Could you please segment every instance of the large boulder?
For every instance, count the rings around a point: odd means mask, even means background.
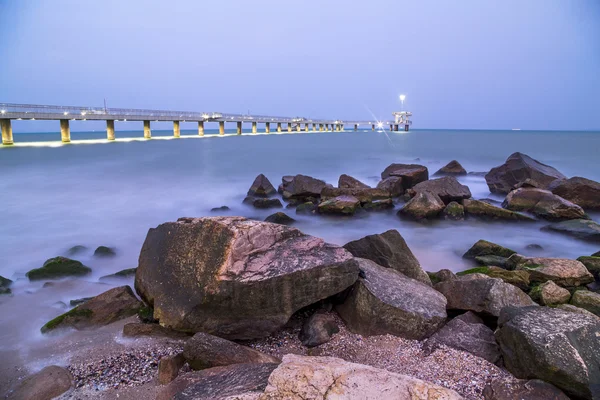
[[[557,179],[566,179],[566,177],[554,168],[544,164],[524,154],[518,152],[509,156],[503,165],[493,168],[485,176],[490,192],[508,194],[513,187],[529,178],[546,187],[551,183]]]
[[[322,200],[326,200],[334,198],[341,196],[351,196],[355,197],[360,200],[361,203],[368,203],[377,200],[388,199],[391,197],[390,193],[381,189],[365,188],[341,188],[325,187],[322,191],[320,196]]]
[[[556,258],[530,257],[526,257],[516,254],[509,258],[508,263],[516,269],[529,271],[530,277],[530,281],[543,283],[550,280],[560,286],[567,287],[574,287],[581,286],[594,281],[593,276],[582,263],[576,260]]]
[[[352,363],[338,358],[330,357],[311,357],[289,354],[283,357],[283,361],[273,372],[269,378],[268,384],[259,400],[291,399],[311,399],[318,400],[341,399],[391,399],[406,400],[410,399],[429,400],[458,400],[463,398],[452,390],[411,377],[364,365]]]
[[[389,192],[392,197],[397,197],[404,194],[405,190],[402,183],[402,178],[397,176],[391,176],[384,179],[378,183],[376,188],[384,191]]]
[[[318,206],[317,209],[319,213],[324,214],[353,215],[360,208],[361,204],[359,200],[356,197],[348,195],[342,195],[322,201]]]
[[[299,334],[299,338],[303,345],[309,347],[315,347],[328,342],[334,334],[339,332],[339,327],[334,317],[330,314],[326,314],[321,312],[317,312],[310,317],[303,325]]]
[[[368,259],[373,261],[378,265],[396,270],[409,277],[420,281],[431,286],[431,282],[428,275],[421,267],[419,262],[413,254],[403,238],[397,230],[389,230],[384,233],[369,235],[357,240],[349,242],[343,247],[356,257]]]
[[[470,199],[464,199],[463,204],[466,215],[484,219],[515,221],[535,221],[534,219],[526,215],[495,206],[483,201]]]
[[[135,282],[137,293],[154,308],[154,316],[163,326],[178,330],[193,332],[205,332],[229,339],[252,339],[266,336],[284,325],[295,311],[340,292],[353,284],[358,276],[358,265],[349,252],[340,247],[326,243],[321,239],[306,235],[295,228],[236,217],[214,217],[210,218],[181,218],[176,222],[164,223],[149,231],[141,251]]]
[[[542,228],[542,230],[557,232],[580,239],[593,242],[600,242],[600,224],[594,221],[583,219],[576,220],[571,220],[554,223]]]
[[[91,273],[91,269],[83,264],[79,261],[60,256],[46,260],[41,268],[33,269],[26,273],[26,276],[32,281],[36,280],[57,279],[72,276],[83,276]]]
[[[408,190],[408,194],[412,196],[416,195],[417,193],[430,192],[436,194],[446,205],[453,201],[460,202],[471,197],[471,193],[468,187],[459,183],[455,177],[451,176],[447,176],[441,178],[425,181],[418,184]]]
[[[438,170],[434,175],[465,175],[468,173],[467,172],[460,163],[456,160],[453,160],[446,165]]]
[[[73,383],[73,375],[66,369],[56,365],[52,365],[44,368],[38,372],[25,378],[13,391],[8,393],[7,399],[12,400],[50,400],[59,396],[71,388]]]
[[[571,297],[571,294],[568,290],[557,285],[552,281],[548,281],[533,288],[529,294],[532,299],[538,302],[542,305],[551,306],[567,303]]]
[[[532,188],[520,188],[510,192],[505,199],[502,206],[513,211],[525,211],[530,212],[542,218],[553,220],[587,219],[585,212],[581,207],[547,190]]]
[[[353,287],[342,304],[337,305],[337,310],[350,331],[363,335],[375,335],[390,334],[410,339],[421,340],[430,336],[445,324],[446,316],[446,299],[439,293],[427,285],[407,277],[395,270],[378,265],[372,261],[358,258],[361,273],[361,277]]]
[[[580,177],[574,177],[564,180],[557,180],[551,183],[548,188],[553,193],[576,204],[585,209],[596,210],[600,209],[600,183],[595,181]]]
[[[411,164],[390,164],[381,174],[381,179],[384,180],[389,177],[398,177],[402,178],[402,184],[404,189],[408,189],[421,182],[428,180],[429,176],[427,167],[421,165]]]
[[[303,175],[298,175],[294,176],[284,176],[282,179],[282,183],[280,187],[280,192],[285,199],[295,199],[306,200],[310,198],[318,198],[320,195],[323,188],[330,185],[321,180]]]
[[[276,191],[274,187],[265,175],[259,174],[255,179],[253,183],[248,191],[247,195],[255,197],[267,197],[276,194]]]
[[[398,216],[404,216],[416,220],[428,219],[437,217],[445,208],[445,204],[436,194],[429,192],[419,192],[406,203],[398,212]]]
[[[465,253],[461,256],[466,259],[474,259],[481,256],[497,256],[507,258],[516,253],[516,251],[510,249],[488,241],[484,240],[479,240]]]
[[[339,177],[338,184],[338,188],[352,188],[365,189],[369,189],[370,187],[357,179],[351,176],[344,174],[343,174]]]
[[[184,344],[183,356],[192,369],[197,370],[233,364],[250,363],[279,363],[280,360],[272,356],[260,352],[251,348],[208,334],[202,332],[198,332]]]
[[[513,400],[517,399],[522,400],[570,400],[561,390],[550,384],[539,379],[525,380],[516,380],[512,378],[507,379],[495,378],[484,387],[483,394],[484,400]]]
[[[573,294],[570,303],[575,306],[582,308],[600,317],[600,294],[593,292],[585,290],[576,290]]]
[[[518,308],[508,307],[502,310],[495,335],[500,346],[506,368],[518,378],[530,379],[535,378],[546,381],[556,386],[569,395],[577,398],[590,399],[600,398],[600,370],[598,366],[600,362],[600,319],[551,307],[528,307]]]
[[[486,275],[477,273],[460,276],[458,279],[437,283],[434,287],[445,296],[448,301],[447,306],[448,309],[470,311],[487,314],[495,317],[499,316],[501,308],[508,306],[515,306],[519,307],[535,305],[532,299],[520,289],[497,278],[492,278]]]
[[[135,296],[132,290],[129,286],[121,286],[109,290],[88,300],[69,311],[55,318],[44,325],[41,329],[41,333],[46,333],[54,329],[70,327],[80,330],[106,325],[116,321],[136,314],[143,305]]]

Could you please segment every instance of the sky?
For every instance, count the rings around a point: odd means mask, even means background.
[[[105,98],[109,107],[145,108],[339,119],[386,119],[401,108],[399,94],[406,94],[405,108],[413,112],[413,128],[452,129],[481,129],[600,130],[600,0],[411,0],[327,1],[235,0],[127,0],[82,1],[78,0],[0,0],[0,102],[88,106],[102,106]],[[12,124],[15,131],[58,130],[58,122],[22,121]]]

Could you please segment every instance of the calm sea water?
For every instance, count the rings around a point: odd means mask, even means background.
[[[17,142],[39,142],[35,146],[0,148],[0,202],[2,209],[0,236],[3,244],[0,259],[0,275],[14,280],[13,296],[0,296],[0,349],[16,350],[25,357],[33,346],[42,346],[52,339],[41,336],[39,329],[46,321],[65,311],[58,302],[98,294],[113,286],[133,283],[132,279],[119,282],[99,283],[100,276],[136,266],[140,249],[149,228],[185,216],[208,216],[211,208],[226,205],[232,209],[228,214],[262,219],[273,211],[253,209],[240,204],[255,176],[263,172],[277,187],[283,175],[305,174],[320,178],[335,185],[340,174],[347,173],[373,186],[378,182],[381,171],[392,162],[416,162],[426,165],[432,173],[455,158],[469,171],[480,172],[501,164],[513,152],[520,151],[555,167],[566,175],[600,180],[600,132],[453,131],[369,132],[253,135],[159,140],[49,146],[46,142],[58,139],[58,134],[14,134]],[[328,218],[293,215],[293,210],[287,210],[298,220],[297,227],[305,232],[338,244],[393,228],[399,230],[425,269],[433,272],[446,267],[456,271],[469,267],[460,257],[476,240],[487,239],[529,255],[526,246],[534,242],[543,246],[535,255],[573,258],[600,250],[597,246],[539,230],[544,223],[518,224],[471,221],[456,222],[442,221],[427,225],[400,220],[394,213],[369,214],[363,218]],[[24,273],[77,244],[89,246],[90,252],[78,258],[93,269],[93,274],[85,279],[67,280],[52,288],[42,288],[43,282],[29,283]],[[467,176],[459,180],[469,186],[475,198],[492,197],[482,176]],[[95,260],[90,253],[99,245],[115,246],[119,255],[113,259]],[[104,133],[72,133],[72,139],[104,139]],[[118,137],[142,137],[142,131],[117,133]],[[153,132],[154,136],[171,134],[167,132]]]

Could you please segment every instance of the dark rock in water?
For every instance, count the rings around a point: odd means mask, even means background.
[[[306,202],[301,204],[296,207],[296,214],[302,214],[306,215],[314,213],[317,207],[314,203],[310,202]]]
[[[345,174],[342,174],[339,179],[338,184],[338,188],[349,188],[368,189],[371,187],[367,185],[358,180],[357,179]]]
[[[580,177],[571,177],[573,178],[562,180],[557,180],[551,183],[548,188],[552,193],[576,204],[585,209],[596,210],[600,209],[600,183],[595,181]]]
[[[527,271],[519,270],[510,271],[496,266],[481,266],[456,273],[459,276],[463,276],[471,274],[483,274],[492,278],[498,278],[507,283],[515,286],[524,291],[528,291],[530,286],[529,274]],[[488,255],[483,257],[489,257]]]
[[[337,197],[331,198],[320,203],[317,208],[318,212],[322,214],[330,214],[349,215],[353,215],[360,207],[360,201],[356,197],[347,195],[343,195]]]
[[[339,328],[335,320],[332,315],[317,312],[310,317],[304,324],[299,334],[299,338],[303,345],[307,347],[315,347],[330,341],[331,338],[334,334],[339,332]]]
[[[396,197],[400,196],[404,194],[405,190],[402,183],[402,178],[397,176],[391,176],[384,179],[377,184],[377,189],[383,190],[390,193],[391,197]]]
[[[448,204],[443,211],[443,215],[445,219],[458,221],[463,220],[465,215],[464,206],[458,203],[453,201]]]
[[[83,253],[87,251],[89,249],[85,246],[81,245],[76,245],[67,250],[67,254],[71,256]]]
[[[492,168],[485,178],[491,193],[501,193],[506,194],[510,192],[513,187],[529,178],[537,182],[546,188],[557,179],[566,179],[566,177],[554,168],[544,164],[524,154],[518,152],[509,156],[504,164],[498,167]]]
[[[503,203],[503,207],[513,211],[525,211],[530,212],[539,217],[552,220],[588,219],[584,211],[581,207],[558,196],[547,190],[532,188],[520,188],[510,192],[507,196]]]
[[[595,242],[600,242],[600,224],[594,221],[583,219],[573,220],[559,222],[543,227],[542,230],[558,232],[564,234],[583,240]]]
[[[478,240],[462,257],[466,259],[475,259],[476,257],[487,256],[497,256],[507,258],[516,253],[516,251],[512,250],[491,242],[484,240]]]
[[[389,199],[381,200],[377,200],[367,203],[363,204],[363,209],[367,211],[381,211],[391,209],[395,208],[394,207],[394,203],[392,199],[391,198]]]
[[[460,202],[471,197],[471,193],[468,187],[459,183],[454,176],[446,176],[446,177],[425,181],[418,184],[408,190],[409,196],[414,196],[418,193],[429,192],[436,194],[446,204],[447,204],[453,201]]]
[[[291,224],[296,221],[283,212],[278,212],[268,216],[265,220],[265,222],[277,223],[278,224],[287,225]]]
[[[600,294],[591,291],[585,290],[576,290],[573,294],[571,298],[570,303],[575,306],[582,308],[596,315],[596,316],[600,316]]]
[[[351,196],[356,197],[362,204],[370,202],[374,200],[390,199],[392,195],[388,192],[380,189],[376,189],[368,188],[367,189],[361,188],[339,188],[325,187],[321,193],[321,200],[323,201],[342,196]]]
[[[267,197],[276,194],[277,192],[274,187],[265,175],[259,174],[255,179],[253,183],[247,193],[248,196],[259,197]]]
[[[10,288],[11,285],[13,281],[4,277],[0,276],[0,295],[7,294],[11,294],[12,292]]]
[[[582,263],[576,260],[556,258],[532,257],[526,257],[516,254],[508,259],[507,263],[509,268],[513,269],[529,271],[531,282],[536,282],[543,283],[550,280],[563,287],[578,287],[594,281],[593,276]]]
[[[484,400],[513,400],[517,399],[528,400],[569,400],[569,398],[559,389],[549,383],[537,379],[527,380],[520,380],[495,378],[484,387],[483,394]]]
[[[213,217],[209,218],[181,218],[176,222],[168,222],[149,230],[140,254],[138,270],[136,274],[136,290],[145,302],[154,306],[154,314],[163,326],[182,331],[211,333],[228,339],[252,339],[267,336],[284,325],[293,313],[304,307],[341,292],[355,282],[358,276],[358,265],[349,252],[342,248],[325,242],[321,239],[306,235],[295,228],[238,217]]]
[[[136,314],[142,304],[135,296],[129,286],[123,286],[111,289],[87,301],[64,314],[59,316],[45,324],[41,329],[41,333],[45,333],[58,328],[72,327],[78,330],[86,329],[109,324],[116,321]]]
[[[600,281],[600,257],[596,256],[597,257],[591,256],[582,256],[578,258],[577,257],[577,261],[581,262],[588,270],[594,277],[596,281]]]
[[[390,164],[381,174],[381,179],[384,180],[390,176],[401,177],[404,189],[409,189],[421,182],[428,180],[429,176],[427,167],[421,165],[411,164]]]
[[[500,347],[507,370],[518,378],[537,378],[553,384],[570,396],[586,399],[600,398],[600,370],[598,366],[600,359],[600,319],[551,307],[528,307],[518,308],[508,307],[502,310],[495,335]]]
[[[410,339],[421,340],[430,336],[445,324],[446,316],[446,298],[429,286],[410,278],[395,270],[378,265],[369,260],[358,258],[361,271],[365,273],[365,278],[360,278],[351,290],[344,302],[335,307],[350,331],[363,335],[375,335],[390,334]]]
[[[126,278],[134,276],[136,272],[137,268],[128,268],[130,269],[125,269],[117,272],[113,274],[107,275],[99,278],[99,280],[113,279]]]
[[[185,363],[185,359],[182,353],[171,356],[164,356],[160,358],[158,366],[158,380],[159,384],[164,385],[169,383],[173,381],[178,375],[180,370]]]
[[[592,254],[591,256],[594,257],[600,257],[600,251],[597,252]]]
[[[566,289],[562,288],[554,283],[553,281],[548,281],[546,282],[534,287],[529,294],[532,299],[542,305],[550,306],[554,306],[560,304],[566,303],[570,300],[571,296],[570,292]]]
[[[256,208],[262,209],[277,208],[283,208],[283,204],[281,202],[278,198],[255,198],[248,195],[243,201],[242,203],[251,205]]]
[[[11,400],[50,400],[56,398],[70,389],[73,384],[73,376],[67,369],[56,365],[52,365],[44,368],[40,371],[24,379],[18,386],[7,398]]]
[[[286,176],[282,177],[281,193],[284,199],[296,199],[319,198],[324,187],[331,186],[323,181],[318,179],[303,175],[297,175],[292,177]]]
[[[437,171],[434,175],[466,175],[467,173],[466,171],[458,161],[454,160],[448,163],[448,164]]]
[[[258,398],[267,386],[269,377],[278,364],[274,363],[268,364],[255,364],[245,363],[212,368],[185,374],[179,376],[160,391],[156,400],[191,400],[206,399],[215,400],[250,399]]]
[[[445,208],[445,204],[436,194],[426,191],[424,192],[419,192],[406,203],[398,212],[398,216],[403,217],[408,217],[415,220],[431,219],[437,217]]]
[[[489,204],[493,206],[501,206],[503,202],[495,199],[487,198],[483,198],[478,200],[479,201]]]
[[[183,352],[183,356],[192,369],[197,370],[233,364],[248,363],[279,363],[280,360],[272,356],[260,352],[251,348],[202,332],[198,332],[190,339],[186,342]]]
[[[541,245],[537,244],[529,244],[524,248],[531,250],[544,250],[544,249]]]
[[[94,256],[97,257],[112,257],[116,255],[115,249],[105,246],[99,246],[94,252]]]
[[[462,201],[467,215],[485,219],[497,220],[520,221],[535,221],[535,219],[523,214],[497,207],[482,201],[467,199]]]
[[[475,260],[477,264],[485,266],[496,266],[502,268],[506,268],[507,261],[507,257],[503,257],[494,255],[485,255],[483,256],[479,256],[475,257]]]
[[[91,297],[84,297],[86,298],[81,298],[72,300],[71,299],[69,303],[71,307],[74,307],[84,303],[89,300],[93,298]]]
[[[146,336],[153,337],[164,337],[174,339],[188,339],[192,336],[184,332],[179,332],[161,326],[155,323],[139,323],[129,323],[124,325],[123,330],[123,336],[128,337],[142,337]]]
[[[432,285],[429,277],[422,268],[403,238],[397,230],[389,230],[383,233],[366,236],[358,240],[352,241],[344,245],[344,248],[357,257],[368,259],[373,261],[379,265],[396,270],[409,277],[418,280],[428,285]]]
[[[468,172],[468,174],[467,175],[480,177],[484,177],[487,173],[488,172],[483,172],[471,171],[473,172]]]
[[[72,276],[83,276],[91,273],[91,269],[83,265],[81,262],[60,256],[49,259],[44,263],[42,268],[30,270],[26,275],[31,281],[47,279],[57,279]]]
[[[230,211],[230,208],[227,206],[220,206],[222,207],[217,207],[211,208],[210,212],[223,212]]]

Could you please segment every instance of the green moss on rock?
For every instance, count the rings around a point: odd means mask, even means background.
[[[72,256],[73,255],[80,254],[88,250],[89,249],[85,246],[81,245],[76,245],[72,247],[67,251],[67,254]]]
[[[489,269],[487,266],[483,266],[481,267],[477,267],[466,270],[456,273],[457,276],[462,276],[475,273],[480,273],[488,275]]]
[[[26,275],[31,281],[47,279],[56,279],[71,276],[82,276],[91,273],[91,269],[88,267],[83,265],[81,262],[60,256],[49,259],[44,263],[42,268],[30,270]]]
[[[91,310],[79,307],[73,309],[63,314],[62,314],[48,322],[41,328],[41,333],[46,333],[59,327],[63,323],[66,318],[82,319],[83,318],[89,318],[94,314]]]
[[[105,246],[99,246],[94,252],[94,256],[97,257],[111,257],[116,255],[114,248],[112,248]]]
[[[104,276],[101,277],[100,280],[110,279],[121,278],[125,278],[130,277],[135,275],[137,268],[128,268],[130,269],[126,269],[116,272],[116,273]]]
[[[154,318],[154,312],[153,308],[146,305],[143,305],[138,311],[138,316],[141,321],[145,323],[153,323],[157,321]]]

